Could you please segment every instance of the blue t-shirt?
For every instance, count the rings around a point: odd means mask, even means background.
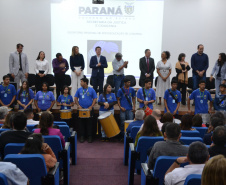
[[[73,97],[77,97],[79,100],[79,105],[83,108],[87,109],[88,108],[92,105],[93,101],[93,100],[97,98],[97,95],[94,89],[90,87],[86,88],[88,89],[83,89],[81,86],[76,92],[75,96]]]
[[[55,101],[55,98],[52,92],[50,91],[48,91],[44,93],[41,91],[39,91],[36,93],[35,100],[39,101],[37,103],[39,108],[43,111],[48,110],[46,109],[50,108],[52,100],[53,101]]]
[[[10,104],[13,98],[16,94],[16,90],[14,86],[15,85],[10,84],[7,86],[0,85],[0,98],[4,105],[6,105]]]
[[[140,88],[137,93],[137,98],[138,98],[145,101],[156,100],[156,98],[155,91],[151,88],[147,90],[148,89],[144,89],[145,94],[146,98],[147,99],[144,99],[143,88]],[[148,106],[150,109],[153,109],[153,104],[151,103],[149,103]],[[140,103],[139,107],[142,108],[144,107],[144,103]]]
[[[123,87],[123,88],[129,99],[131,103],[131,105],[130,105],[125,96],[121,88],[119,89],[117,94],[117,98],[121,99],[120,100],[121,107],[125,108],[127,110],[132,110],[132,98],[135,97],[135,92],[133,88],[131,87],[129,87],[129,90],[128,90]]]
[[[226,95],[216,95],[214,101],[214,109],[220,111],[226,111]]]
[[[108,103],[110,104],[111,103],[117,101],[115,95],[115,93],[108,93],[110,94],[106,94],[106,98]],[[102,102],[105,103],[106,101],[104,96],[103,95],[102,93],[99,97],[98,102]],[[108,109],[105,109],[103,105],[101,105],[99,110],[102,111],[108,111]],[[110,109],[111,110],[115,109],[114,108],[113,105]]]
[[[196,89],[196,90],[192,92],[189,98],[191,100],[193,100],[194,98],[195,104],[195,114],[202,113],[208,113],[208,100],[211,101],[212,101],[212,98],[209,92],[210,91],[204,90],[206,91],[202,92],[198,89]]]
[[[34,100],[34,94],[32,90],[30,88],[29,90],[29,95],[30,95],[29,97],[27,92],[26,94],[26,91],[23,91],[20,96],[19,98],[19,96],[20,90],[18,90],[16,99],[20,101],[21,103],[27,105],[33,98]],[[24,109],[20,104],[19,107],[20,111],[22,109]],[[27,108],[31,109],[32,107],[31,103]]]
[[[68,95],[66,98],[64,95],[60,95],[57,100],[57,102],[61,103],[65,103],[69,105],[73,102],[73,99],[71,95]],[[71,109],[71,106],[65,106],[61,105],[61,110],[64,109],[64,110],[67,109]]]
[[[177,108],[177,104],[176,102],[170,94],[168,90],[168,89],[165,91],[164,98],[166,100],[169,111],[173,114],[173,113],[176,109]],[[176,90],[177,91],[172,91],[170,88],[170,90],[176,99],[177,99],[178,103],[181,102],[181,95],[180,91]],[[165,112],[167,112],[166,108],[165,107]],[[178,110],[177,113],[178,115]]]

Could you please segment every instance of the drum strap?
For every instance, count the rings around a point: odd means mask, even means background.
[[[121,89],[124,94],[124,95],[126,98],[129,104],[132,106],[132,104],[125,91],[123,88],[123,86]]]
[[[169,93],[175,101],[177,104],[178,102],[178,101],[170,90],[169,88],[168,91]]]
[[[143,92],[144,100],[146,99],[145,89],[143,88],[142,87]]]
[[[224,96],[224,98],[220,100],[219,98],[218,105],[219,105],[225,100],[226,96]]]

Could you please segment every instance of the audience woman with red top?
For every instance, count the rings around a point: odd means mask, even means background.
[[[39,129],[35,129],[34,132],[35,133],[41,133],[43,135],[56,135],[60,137],[63,148],[65,147],[65,141],[62,134],[59,129],[51,128],[53,127],[53,123],[54,119],[53,115],[48,112],[43,112],[41,115],[40,121],[39,124]]]
[[[28,138],[26,142],[24,147],[22,149],[20,153],[23,154],[40,154],[44,157],[47,169],[47,171],[55,166],[55,165],[57,161],[56,157],[52,150],[49,146],[49,145],[43,142],[43,139],[41,134],[31,134]]]

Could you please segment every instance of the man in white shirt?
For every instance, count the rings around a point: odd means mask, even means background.
[[[124,68],[127,68],[128,64],[128,61],[123,62],[125,61],[122,58],[122,54],[120,53],[116,53],[115,58],[112,62],[113,70],[114,79],[115,93],[117,96],[118,89],[122,87],[123,87],[124,83]]]
[[[20,79],[21,81],[21,82],[26,81],[27,81],[29,70],[29,68],[27,56],[26,54],[22,52],[24,47],[21,43],[17,44],[17,51],[12,53],[10,53],[9,60],[9,70],[11,74],[11,75],[14,79],[14,80],[17,84],[17,89],[18,91],[20,84]]]
[[[32,109],[25,109],[24,112],[27,118],[27,125],[35,125],[39,124],[39,121],[35,121],[33,120],[34,116],[33,111]]]
[[[4,174],[6,176],[8,184],[11,185],[19,184],[24,185],[29,184],[29,181],[25,174],[18,168],[17,167],[16,165],[10,162],[0,162],[0,173]]]
[[[209,153],[207,147],[202,143],[198,141],[197,142],[193,142],[189,147],[187,157],[180,157],[177,159],[175,161],[171,166],[166,173],[165,178],[165,185],[183,185],[187,176],[191,174],[202,174],[202,172],[206,162],[209,160]],[[185,163],[186,163],[189,162],[189,165],[183,166],[185,167],[180,167],[180,164]]]

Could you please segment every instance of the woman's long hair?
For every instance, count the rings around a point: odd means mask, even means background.
[[[181,125],[181,130],[191,130],[192,126],[192,116],[190,114],[186,114],[182,116],[181,120],[181,124],[180,127]]]
[[[23,85],[25,82],[27,86],[25,92],[26,90],[25,98],[27,93],[28,95],[28,99],[30,100],[29,86],[29,83],[27,81],[23,81],[22,84],[22,85],[19,92],[18,98],[20,99],[21,97],[21,95],[23,91]]]
[[[69,86],[65,85],[64,87],[63,85],[62,92],[61,92],[63,96],[64,93],[65,88],[68,88],[68,95],[70,95],[70,90]]]
[[[49,135],[48,127],[49,129],[53,124],[54,119],[53,115],[46,111],[42,113],[40,118],[39,125],[40,129],[40,133],[43,135]]]
[[[27,139],[25,143],[25,145],[22,149],[20,153],[23,154],[43,154],[42,149],[43,139],[41,134],[39,133],[34,133],[30,135]]]
[[[41,52],[43,52],[44,53],[44,56],[43,61],[45,58],[45,53],[43,51],[41,51],[40,51],[36,60],[40,60],[40,56]]]
[[[104,87],[103,93],[102,93],[106,101],[107,97],[106,99],[107,90],[107,87],[111,84],[105,84]]]
[[[142,130],[140,132],[140,136],[161,136],[162,134],[159,129],[157,123],[156,119],[152,116],[151,115],[147,116],[144,120],[144,124]]]
[[[221,60],[220,62],[218,58],[218,66],[223,66],[224,62],[226,62],[226,54],[224,53],[220,53],[219,55],[221,56]]]
[[[71,56],[75,56],[76,55],[75,52],[75,48],[79,48],[78,49],[80,48],[77,46],[73,46],[72,48],[72,52]],[[78,55],[80,54],[79,52]]]

